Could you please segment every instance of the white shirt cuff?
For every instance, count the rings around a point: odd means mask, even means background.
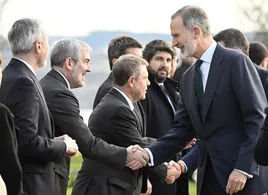
[[[188,168],[186,164],[183,160],[180,160],[180,161],[184,166],[184,172],[182,173],[186,173],[188,170]]]
[[[149,159],[148,165],[150,166],[154,166],[154,161],[152,152],[147,148],[144,148],[147,152],[149,155],[150,161]]]
[[[68,146],[65,140],[64,142],[66,146],[66,153],[68,150]]]
[[[253,178],[253,175],[247,173],[238,169],[234,169],[236,170],[247,176],[249,178]]]

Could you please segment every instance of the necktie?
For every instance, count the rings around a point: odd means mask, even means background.
[[[200,67],[203,62],[202,60],[197,60],[195,64],[195,72],[194,79],[195,91],[198,102],[198,110],[201,117],[202,120],[203,118],[203,100],[204,92],[203,87],[202,76],[201,72]]]
[[[171,106],[174,113],[175,115],[176,111],[174,104],[173,104],[171,99],[164,85],[162,84],[159,85],[164,94],[169,102]]]

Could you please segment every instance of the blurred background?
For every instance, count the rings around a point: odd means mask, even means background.
[[[204,8],[209,17],[212,31],[214,34],[224,29],[233,27],[239,29],[245,33],[249,40],[259,40],[268,45],[268,0],[217,0],[213,1],[207,0],[167,0],[163,1],[145,0],[74,0],[0,0],[0,49],[3,55],[4,61],[4,66],[9,62],[11,55],[7,40],[7,34],[12,24],[18,19],[25,17],[30,17],[39,19],[44,22],[50,37],[50,46],[52,46],[56,41],[65,37],[71,37],[79,39],[88,43],[92,48],[92,71],[86,77],[86,86],[82,88],[73,90],[80,102],[80,105],[86,122],[92,106],[96,91],[110,72],[107,57],[107,47],[110,40],[115,36],[126,34],[134,37],[145,45],[153,39],[162,39],[167,41],[171,41],[171,37],[169,33],[169,28],[170,18],[173,13],[183,6],[188,4],[199,5]],[[48,65],[38,71],[37,75],[40,80],[50,69],[49,60]]]
[[[218,32],[227,28],[236,28],[245,33],[249,41],[260,41],[268,46],[268,0],[179,0],[166,0],[162,1],[148,0],[74,0],[0,0],[0,47],[4,60],[4,68],[12,57],[7,40],[7,34],[12,24],[18,19],[25,17],[37,18],[43,21],[50,37],[50,48],[57,40],[68,37],[76,38],[88,43],[92,48],[92,72],[88,73],[86,77],[86,85],[82,88],[73,90],[80,102],[81,113],[86,123],[91,112],[94,98],[97,90],[100,85],[106,78],[110,72],[109,67],[107,53],[107,47],[110,40],[116,36],[125,34],[133,37],[140,41],[144,45],[154,39],[162,39],[171,42],[169,25],[171,15],[183,6],[189,4],[198,5],[204,8],[210,20],[211,28],[213,35]],[[72,165],[70,187],[81,164],[81,157],[79,154]],[[38,71],[37,75],[40,80],[50,69],[49,59],[48,65]],[[193,190],[191,194],[196,194]]]

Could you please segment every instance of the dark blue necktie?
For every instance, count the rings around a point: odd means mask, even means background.
[[[203,117],[203,100],[204,92],[203,87],[202,76],[201,72],[200,67],[203,62],[202,60],[197,60],[195,64],[195,72],[194,79],[195,91],[198,102],[198,110],[202,121]]]

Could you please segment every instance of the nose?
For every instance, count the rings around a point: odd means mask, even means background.
[[[151,84],[148,78],[147,79],[147,86],[151,86],[149,85]]]
[[[166,67],[166,69],[169,65],[169,62],[167,60],[163,60],[163,62],[161,66],[162,67]]]
[[[86,72],[91,72],[91,65],[92,64],[88,63],[86,68]]]

